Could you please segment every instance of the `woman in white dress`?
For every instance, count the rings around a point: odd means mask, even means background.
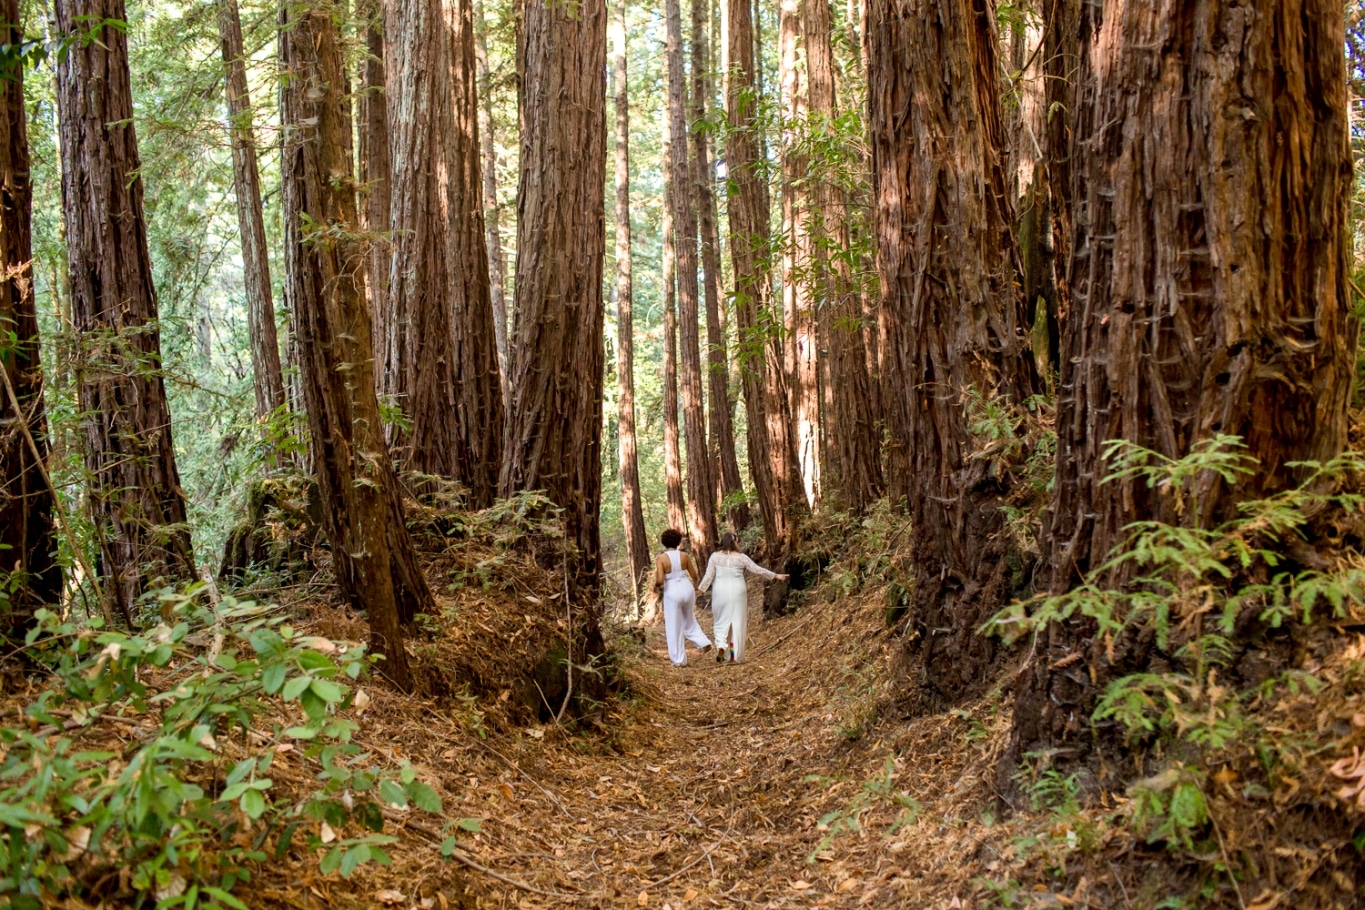
[[[689,554],[681,553],[677,549],[682,540],[681,532],[671,528],[661,534],[661,541],[666,551],[656,559],[655,587],[661,588],[667,645],[670,659],[675,666],[680,667],[687,665],[685,642],[690,639],[704,654],[712,645],[695,618],[695,585],[697,569]]]
[[[735,536],[728,532],[722,536],[719,549],[711,555],[706,573],[700,584],[700,590],[704,592],[714,584],[712,595],[713,635],[718,648],[717,662],[725,662],[728,643],[730,663],[743,661],[747,630],[747,586],[745,578],[746,571],[768,580],[786,580],[789,576],[775,573],[754,563],[748,556],[737,550]]]

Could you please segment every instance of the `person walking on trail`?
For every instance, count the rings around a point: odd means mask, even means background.
[[[746,571],[768,580],[787,580],[787,574],[778,574],[756,564],[745,554],[737,549],[735,535],[727,532],[722,537],[718,550],[710,556],[706,573],[700,584],[700,591],[705,592],[714,584],[712,596],[713,636],[718,648],[716,661],[725,662],[727,649],[730,663],[743,661],[747,631],[747,609],[748,595],[745,575]]]
[[[670,659],[675,666],[682,667],[687,665],[685,642],[690,640],[705,653],[713,646],[696,620],[695,611],[697,568],[689,554],[679,552],[677,548],[682,543],[682,535],[678,530],[670,528],[661,534],[661,542],[666,551],[656,559],[655,586],[662,589],[663,607],[667,645]]]

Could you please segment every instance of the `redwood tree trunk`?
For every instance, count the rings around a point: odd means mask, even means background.
[[[1203,528],[1236,515],[1237,502],[1283,490],[1302,478],[1293,461],[1330,459],[1344,447],[1357,331],[1348,293],[1350,161],[1348,150],[1341,6],[1326,0],[1276,0],[1231,12],[1218,0],[1183,4],[1081,6],[1072,167],[1071,317],[1064,323],[1057,421],[1059,458],[1051,532],[1052,590],[1062,592],[1103,561],[1131,522],[1150,520]],[[1013,746],[1016,755],[1036,746],[1090,740],[1088,720],[1097,690],[1116,672],[1109,659],[1142,665],[1156,655],[1122,639],[1111,655],[1084,622],[1051,626],[1018,695]],[[1101,456],[1106,440],[1127,439],[1175,460],[1218,433],[1239,436],[1260,467],[1232,486],[1210,471],[1195,481],[1198,510],[1182,510],[1175,496],[1131,479],[1103,482],[1113,469]],[[1099,583],[1120,587],[1130,579],[1116,570]]]
[[[447,81],[450,51],[442,0],[408,0],[387,4],[384,28],[385,103],[387,110],[391,183],[389,224],[393,246],[385,308],[376,324],[385,351],[379,389],[404,411],[405,421],[388,425],[389,443],[406,469],[449,478],[458,477],[459,434],[456,419],[456,373],[452,296],[453,282],[445,207],[445,142],[452,140],[451,95]]]
[[[999,73],[991,6],[983,0],[944,0],[912,6],[891,0],[870,0],[868,18],[870,113],[886,357],[886,421],[893,445],[889,481],[893,501],[909,500],[915,568],[912,646],[920,658],[922,694],[930,704],[956,699],[986,678],[994,643],[975,630],[1009,598],[1009,537],[999,505],[1010,478],[977,453],[986,441],[973,439],[970,414],[973,397],[1019,402],[1032,393],[1036,379],[1027,339],[1025,311],[1018,290],[1013,214],[1000,153]]]
[[[445,142],[450,259],[452,269],[455,343],[456,419],[459,442],[456,451],[458,477],[471,489],[471,503],[477,507],[490,506],[496,494],[502,457],[504,401],[498,355],[495,308],[491,295],[483,204],[484,191],[478,122],[477,70],[472,0],[451,0],[447,8],[452,49],[447,80],[453,93],[451,116],[453,129]]]
[[[386,356],[380,387],[403,408],[409,427],[390,426],[391,443],[401,450],[403,462],[411,471],[458,479],[468,487],[471,506],[481,509],[493,501],[500,458],[502,406],[488,279],[479,166],[472,23],[468,2],[446,4],[439,0],[416,0],[390,5],[384,34],[392,185],[390,217],[394,245],[388,292],[389,306],[381,322]]]
[[[650,549],[645,527],[638,464],[635,419],[634,385],[633,304],[629,178],[629,101],[625,9],[624,2],[619,9],[620,19],[611,25],[614,60],[613,76],[615,93],[615,272],[617,307],[617,360],[619,463],[623,517],[631,579],[633,600],[638,605],[645,589],[645,579],[650,567]]]
[[[661,278],[663,285],[664,365],[663,386],[665,483],[669,527],[682,531],[687,529],[686,500],[683,488],[679,423],[677,324],[677,267],[673,208],[671,204],[673,185],[670,165],[672,140],[669,112],[665,109],[662,130],[663,184],[663,209],[661,218],[662,250]]]
[[[704,123],[711,94],[709,47],[706,24],[708,4],[705,0],[691,0],[691,78],[690,109],[694,205],[697,215],[704,281],[704,293],[708,346],[707,367],[709,439],[718,495],[731,503],[727,511],[730,524],[736,531],[748,527],[750,516],[736,455],[725,336],[721,319],[721,269],[710,133]]]
[[[771,307],[769,201],[765,177],[761,172],[760,140],[755,117],[758,88],[753,7],[749,0],[725,0],[728,21],[725,94],[729,127],[725,151],[730,189],[728,201],[729,245],[733,265],[737,352],[746,406],[749,465],[770,557],[790,554],[800,516],[807,510],[796,460],[795,438],[789,412],[781,348],[781,321]]]
[[[0,72],[0,340],[0,363],[6,385],[0,389],[0,571],[17,573],[18,586],[11,591],[7,612],[0,616],[0,638],[21,638],[37,607],[60,601],[63,573],[56,561],[56,539],[53,525],[54,497],[42,471],[48,452],[47,422],[42,395],[42,378],[32,270],[30,161],[27,137],[22,64],[14,63]],[[0,0],[0,34],[5,44],[15,48],[23,38],[18,0]]]
[[[336,579],[345,598],[368,615],[373,648],[386,658],[381,670],[398,686],[406,688],[410,680],[400,621],[433,609],[432,599],[403,520],[398,488],[383,437],[373,373],[370,319],[365,300],[363,275],[367,246],[354,232],[359,223],[354,180],[343,139],[350,131],[349,101],[343,90],[343,58],[330,6],[284,6],[281,34],[283,156],[282,167],[287,277],[297,321],[302,378],[310,428],[315,444],[315,470]]]
[[[571,568],[576,589],[591,597],[600,591],[601,556],[599,534],[602,417],[604,382],[604,305],[602,287],[604,248],[606,13],[604,0],[589,0],[571,7],[551,0],[527,0],[518,51],[522,117],[521,172],[518,194],[518,251],[515,286],[516,315],[510,370],[511,395],[500,489],[503,496],[525,490],[542,490],[562,509],[568,537],[579,551]],[[600,638],[593,613],[586,631],[590,645]]]
[[[233,173],[243,260],[249,335],[257,417],[264,418],[284,406],[285,398],[279,346],[275,320],[259,171],[257,163],[252,111],[248,91],[241,25],[237,0],[222,0],[219,12],[219,31],[222,56],[226,69],[226,94],[233,161]]]
[[[692,204],[692,176],[688,163],[688,133],[686,121],[686,84],[684,76],[680,0],[665,0],[666,50],[668,73],[668,111],[671,138],[668,165],[671,177],[669,206],[673,209],[679,314],[679,373],[686,452],[686,480],[688,519],[693,557],[705,561],[716,541],[716,485],[707,446],[699,331],[700,316],[695,213]]]
[[[782,169],[781,212],[784,323],[786,330],[785,355],[789,386],[789,406],[795,425],[797,451],[805,496],[812,507],[819,501],[821,488],[819,435],[821,426],[817,324],[817,291],[822,257],[818,242],[823,216],[818,200],[819,184],[811,175],[812,164],[805,146],[806,135],[821,112],[812,103],[812,92],[822,92],[828,79],[832,98],[832,75],[828,69],[828,0],[779,0],[779,74],[784,122],[780,156]],[[818,28],[811,28],[823,16],[825,53],[821,55],[818,36],[812,45],[811,33],[819,34]]]
[[[360,100],[359,149],[359,166],[361,213],[365,230],[370,234],[366,284],[372,326],[383,326],[389,312],[389,286],[393,247],[389,237],[392,171],[390,161],[384,53],[384,4],[379,0],[357,0],[356,9],[365,26],[366,51],[361,70],[363,92]],[[374,339],[376,363],[384,364],[386,337],[380,330]]]
[[[795,196],[810,223],[795,226],[802,238],[796,247],[805,251],[805,277],[792,281],[811,309],[815,328],[804,344],[819,343],[818,371],[822,408],[818,427],[819,485],[822,497],[831,497],[835,505],[858,513],[883,494],[875,393],[867,366],[863,304],[847,258],[833,252],[850,247],[851,235],[845,195],[836,174],[822,173]],[[803,0],[798,24],[805,56],[805,93],[811,119],[810,129],[832,133],[832,122],[838,113],[829,0]],[[802,393],[803,406],[809,411],[810,377]]]
[[[125,32],[102,23],[127,19],[122,0],[61,0],[55,7],[58,32],[78,37],[58,60],[57,73],[64,209],[72,299],[72,319],[82,341],[77,365],[80,407],[85,417],[87,467],[90,475],[90,507],[100,554],[100,572],[105,580],[105,593],[131,623],[138,597],[152,585],[195,578],[194,562],[184,494],[179,481],[160,359],[158,316],[143,206],[143,189],[133,114]]]
[[[474,1],[476,72],[480,100],[478,125],[483,172],[483,203],[488,261],[489,283],[500,371],[504,397],[507,391],[506,384],[508,325],[504,256],[502,248],[498,196],[497,158],[492,101],[492,88],[488,65],[486,38],[487,25],[481,2]]]

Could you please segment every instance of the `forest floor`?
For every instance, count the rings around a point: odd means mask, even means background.
[[[661,624],[615,638],[630,683],[627,696],[611,705],[602,727],[578,734],[552,724],[479,735],[478,718],[377,691],[366,713],[356,742],[390,764],[406,759],[444,796],[445,829],[415,814],[398,816],[392,867],[363,867],[349,880],[319,875],[315,852],[297,850],[241,895],[253,906],[560,907],[899,907],[968,908],[994,890],[976,878],[998,870],[1011,850],[996,812],[992,783],[1009,718],[989,701],[949,714],[903,721],[894,716],[893,664],[901,646],[885,626],[880,602],[815,601],[793,616],[750,623],[750,650],[743,665],[722,664],[689,648],[691,664],[675,669],[667,660]],[[459,862],[442,859],[437,845],[457,818],[478,819],[478,833],[461,833]],[[1028,895],[1033,906],[1073,904],[1037,885]]]

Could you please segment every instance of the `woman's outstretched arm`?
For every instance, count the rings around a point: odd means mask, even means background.
[[[716,566],[717,554],[713,552],[708,561],[708,567],[704,576],[701,581],[698,589],[702,592],[706,592],[714,581]]]
[[[746,570],[767,580],[785,580],[788,576],[784,574],[775,573],[770,570],[759,565],[746,555],[743,555]]]

